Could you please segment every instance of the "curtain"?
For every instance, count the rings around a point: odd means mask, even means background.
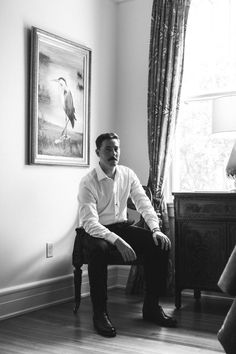
[[[174,133],[178,114],[183,72],[184,60],[185,38],[188,14],[191,0],[154,0],[152,11],[149,62],[148,93],[148,140],[149,162],[149,176],[148,185],[153,195],[153,204],[161,223],[162,231],[169,236],[172,244],[169,263],[167,290],[168,295],[172,295],[175,289],[174,278],[174,226],[173,217],[168,217],[168,213],[165,206],[164,195],[165,180],[167,169],[169,165]]]
[[[148,140],[149,162],[149,178],[148,185],[151,190],[153,195],[154,207],[159,216],[162,211],[163,203],[163,199],[164,183],[168,166],[172,142],[178,114],[182,80],[184,59],[184,49],[187,20],[191,0],[154,0],[152,9],[151,30],[150,40],[149,59],[148,96]]]
[[[153,205],[157,213],[162,215],[163,224],[162,229],[168,235],[170,227],[162,206],[165,173],[170,152],[170,148],[177,119],[183,70],[184,51],[184,47],[186,28],[188,13],[191,0],[154,0],[152,11],[150,44],[149,55],[148,99],[148,131],[149,169],[149,176],[148,187],[151,189]],[[144,287],[142,266],[132,266],[127,284],[126,291],[128,293],[136,294],[142,292]],[[168,286],[167,290],[169,294],[173,293],[174,286],[173,281],[173,270],[172,266],[174,256],[172,252],[170,260]]]

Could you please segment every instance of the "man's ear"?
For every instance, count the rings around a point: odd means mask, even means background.
[[[99,156],[99,149],[96,149],[95,151],[97,156]]]

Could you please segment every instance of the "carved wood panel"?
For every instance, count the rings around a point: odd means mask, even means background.
[[[226,231],[226,226],[217,222],[209,224],[198,222],[183,222],[180,227],[181,243],[179,246],[179,269],[181,276],[181,286],[193,288],[199,288],[214,289],[226,263],[226,240],[224,236]]]

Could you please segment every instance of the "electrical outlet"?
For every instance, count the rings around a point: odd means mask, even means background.
[[[50,258],[53,257],[53,244],[51,243],[46,243],[46,258]]]

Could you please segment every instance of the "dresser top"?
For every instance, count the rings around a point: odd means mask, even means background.
[[[185,197],[207,197],[205,196],[214,197],[231,197],[236,198],[236,190],[234,191],[205,191],[187,192],[173,192],[172,195],[178,197],[180,196]]]

